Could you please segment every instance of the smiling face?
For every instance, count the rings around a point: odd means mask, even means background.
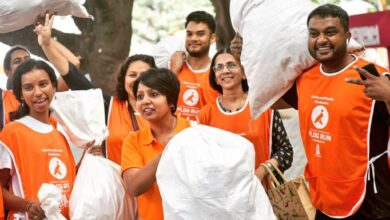
[[[21,76],[21,85],[22,97],[24,101],[29,108],[29,115],[38,120],[41,120],[47,117],[48,119],[49,111],[49,107],[52,99],[56,90],[51,81],[47,72],[41,69],[33,69]]]
[[[125,89],[127,93],[130,98],[135,100],[134,96],[133,95],[133,88],[134,82],[138,77],[141,73],[151,68],[148,64],[144,62],[139,60],[131,63],[128,68],[125,77]]]
[[[144,119],[152,123],[155,123],[160,121],[167,117],[172,116],[171,109],[166,97],[162,93],[155,89],[146,86],[141,82],[138,86],[137,94],[136,99],[136,108],[141,114]]]
[[[238,88],[242,88],[242,82],[245,78],[245,76],[242,68],[238,61],[236,60],[232,54],[228,53],[224,53],[219,55],[218,55],[215,60],[215,64],[213,68],[215,72],[215,80],[218,85],[221,86],[223,91],[236,89]]]
[[[329,16],[325,17],[318,16],[314,16],[309,20],[308,25],[309,32],[308,47],[309,51],[312,57],[317,60],[321,63],[325,65],[332,65],[341,61],[339,60],[345,60],[345,57],[348,56],[347,49],[347,43],[351,36],[350,32],[346,32],[343,27],[338,17],[333,17]]]
[[[192,56],[195,57],[199,57],[207,55],[208,56],[210,46],[215,40],[215,34],[211,33],[211,31],[207,25],[206,23],[197,23],[193,21],[191,21],[187,24],[186,31],[185,44],[187,52]]]

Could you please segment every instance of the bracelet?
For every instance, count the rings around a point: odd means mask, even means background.
[[[33,203],[33,201],[29,201],[29,202],[26,208],[26,212],[29,212],[29,210],[31,207]]]
[[[275,169],[272,163],[268,162],[265,163],[269,169],[273,172],[275,171]]]

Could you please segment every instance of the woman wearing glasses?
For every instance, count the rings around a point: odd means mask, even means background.
[[[284,171],[290,167],[293,159],[293,151],[285,130],[279,113],[270,109],[265,112],[255,120],[250,118],[250,109],[247,97],[248,85],[243,68],[240,63],[233,55],[229,47],[218,51],[213,58],[211,64],[212,67],[209,78],[211,87],[221,94],[214,103],[210,103],[203,107],[198,115],[199,123],[222,129],[241,135],[253,143],[255,149],[256,161],[255,165],[256,169],[255,175],[262,181],[267,172],[260,164],[265,162]]]

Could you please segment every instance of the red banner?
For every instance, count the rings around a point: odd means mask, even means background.
[[[360,43],[367,47],[390,47],[390,11],[383,11],[379,12],[363,14],[350,16],[350,28],[352,35],[352,37]]]

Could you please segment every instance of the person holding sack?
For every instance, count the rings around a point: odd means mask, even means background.
[[[177,77],[169,69],[149,69],[140,75],[134,83],[133,94],[136,99],[136,107],[143,117],[150,125],[142,128],[138,131],[132,132],[124,139],[122,150],[121,172],[127,189],[131,195],[138,197],[138,212],[141,219],[146,220],[163,220],[163,212],[162,201],[156,181],[156,170],[163,150],[170,139],[182,130],[190,126],[190,121],[175,115],[180,89],[180,83]]]
[[[49,107],[57,87],[57,80],[53,69],[46,62],[29,59],[20,65],[16,70],[13,77],[14,93],[16,97],[21,104],[17,110],[10,113],[11,122],[5,126],[0,135],[0,178],[2,189],[5,209],[10,210],[8,219],[43,219],[45,215],[38,201],[37,195],[40,187],[43,183],[48,183],[53,184],[63,191],[64,195],[61,205],[61,212],[66,218],[68,215],[68,205],[67,201],[70,196],[75,178],[76,172],[76,168],[73,156],[67,141],[63,135],[53,126],[50,117],[50,111]]]
[[[113,162],[120,164],[122,143],[126,135],[131,131],[135,131],[145,126],[146,122],[139,115],[135,110],[135,98],[132,93],[133,84],[136,78],[147,69],[156,67],[153,57],[140,54],[129,57],[121,67],[117,79],[116,92],[115,96],[103,95],[106,120],[107,126],[109,130],[109,135],[102,147],[104,155]],[[51,33],[54,16],[50,17],[46,13],[46,20],[44,25],[38,25],[34,31],[37,33],[39,44],[50,61],[59,72],[69,87],[73,90],[87,90],[92,88],[96,88],[79,70],[76,66],[66,60],[53,45],[51,41]]]
[[[284,128],[282,120],[278,112],[270,109],[260,115],[258,119],[251,119],[249,104],[247,96],[248,86],[244,71],[237,57],[235,57],[230,48],[225,48],[216,53],[211,62],[211,69],[209,77],[210,84],[213,89],[219,92],[220,96],[212,103],[210,103],[203,107],[197,116],[199,123],[226,130],[244,137],[253,143],[255,150],[255,174],[261,181],[267,174],[267,170],[259,164],[266,161],[277,167],[282,171],[286,170],[291,166],[293,158],[293,151],[286,132]]]

